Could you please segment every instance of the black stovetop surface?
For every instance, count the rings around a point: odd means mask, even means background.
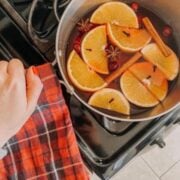
[[[136,123],[130,122],[118,122],[103,118],[103,117],[93,113],[76,100],[73,96],[69,96],[64,89],[64,95],[70,110],[80,149],[83,157],[89,167],[103,179],[108,179],[121,168],[145,146],[155,140],[158,136],[162,129],[177,121],[179,114],[179,109],[163,117],[149,121]],[[53,0],[0,0],[0,59],[8,60],[14,57],[21,59],[25,66],[36,65],[54,61],[55,57],[55,46],[54,48],[55,38],[58,22],[52,7]],[[34,9],[31,7],[32,3],[37,3]],[[29,29],[28,22],[31,22],[32,26]],[[62,14],[63,9],[60,9],[58,14]],[[33,12],[32,17],[29,17],[31,12]],[[55,68],[58,71],[56,65]]]
[[[72,96],[69,102],[70,106],[69,106],[77,136],[80,148],[84,157],[89,165],[96,174],[103,179],[108,179],[114,175],[118,171],[138,153],[146,146],[152,143],[157,143],[161,147],[165,146],[163,140],[156,142],[156,138],[157,139],[161,138],[162,131],[171,126],[177,122],[180,116],[180,110],[178,109],[160,118],[155,119],[150,121],[140,122],[119,122],[107,119],[105,119],[101,116],[95,114],[82,105],[78,100],[73,97]]]

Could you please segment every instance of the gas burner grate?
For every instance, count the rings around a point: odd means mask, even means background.
[[[52,61],[53,61],[55,57],[54,52],[54,47],[57,28],[60,17],[65,9],[65,7],[69,4],[70,0],[61,0],[57,1],[53,0],[1,0],[0,3],[5,10],[6,10],[8,14],[21,29],[35,46],[38,48],[41,53],[45,55],[46,59],[51,62]]]
[[[54,40],[57,28],[58,22],[62,13],[67,5],[69,4],[70,0],[59,0],[61,1],[55,0],[34,0],[32,3],[29,14],[28,19],[28,31],[29,35],[34,43],[37,44],[39,44],[44,47],[43,48],[44,50],[45,48],[47,52],[49,50],[45,46],[51,44],[51,48],[53,46],[54,42],[51,41]]]
[[[52,34],[52,32],[56,30],[57,24],[57,23],[56,19],[52,10],[53,8],[52,4],[54,4],[50,1],[34,0],[31,6],[28,18],[28,29],[29,35],[30,35],[32,40],[38,40],[41,42],[48,42],[47,38]]]
[[[30,6],[33,1],[34,0],[9,0],[9,3],[14,7],[17,12],[19,12],[24,19],[25,20],[27,20],[29,12]]]
[[[66,8],[65,7],[72,1],[70,0],[59,0],[61,1],[57,0],[54,0],[53,8],[54,10],[55,15],[58,21],[60,20],[60,16],[62,13],[63,12],[59,10]]]
[[[6,48],[2,42],[0,44],[0,59],[7,60],[8,62],[8,60],[13,58],[13,57]]]
[[[15,5],[22,5],[32,3],[33,0],[9,0]]]

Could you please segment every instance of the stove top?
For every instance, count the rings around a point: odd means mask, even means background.
[[[64,87],[64,95],[71,113],[72,118],[80,149],[83,157],[89,168],[93,171],[102,179],[108,179],[114,175],[118,171],[133,157],[144,148],[148,144],[156,143],[162,148],[165,144],[160,135],[162,131],[178,121],[180,116],[180,110],[178,109],[160,118],[149,121],[136,123],[130,122],[119,122],[107,119],[92,112],[85,107],[74,97],[68,94]],[[65,8],[70,1],[71,0],[0,0],[0,59],[8,60],[14,57],[21,59],[25,66],[37,65],[49,62],[53,62],[55,58],[55,39],[58,22]],[[59,72],[56,64],[55,69],[59,75]]]
[[[119,122],[108,119],[93,113],[81,104],[78,100],[73,97],[70,98],[69,105],[71,114],[78,139],[80,148],[87,162],[94,172],[102,179],[108,179],[114,175],[118,171],[129,161],[146,146],[150,144],[157,144],[162,148],[166,145],[161,136],[162,132],[173,124],[179,122],[180,113],[180,109],[176,109],[176,110],[160,118],[151,121],[141,122]]]
[[[5,10],[0,5],[0,58],[8,60],[14,57],[16,57],[22,60],[25,65],[28,66],[35,64],[37,65],[42,63],[44,62],[43,58],[44,59],[43,55],[40,54],[38,49],[33,47],[31,43],[25,35],[25,34],[22,33],[19,28],[9,16]]]

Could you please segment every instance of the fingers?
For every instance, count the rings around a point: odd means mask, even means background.
[[[23,65],[20,60],[16,59],[14,59],[9,62],[9,63],[4,61],[0,61],[0,86],[7,78],[8,85],[5,89],[10,92],[15,90],[20,92],[22,98],[21,99],[23,98],[26,103],[27,107],[27,117],[28,117],[32,114],[34,110],[41,92],[43,86],[40,79],[37,74],[37,72],[33,72],[32,67],[27,70],[26,75],[25,74],[25,70]],[[6,78],[2,75],[6,73]]]
[[[7,69],[9,75],[11,76],[15,76],[24,77],[24,67],[21,61],[17,59],[12,59],[9,63]]]
[[[40,79],[37,75],[37,73],[34,73],[32,67],[27,70],[26,78],[27,84],[27,107],[28,115],[26,116],[30,116],[33,112],[37,103],[39,97],[43,87],[42,83]]]
[[[8,64],[7,70],[8,76],[8,85],[9,83],[8,90],[10,91],[17,90],[17,88],[20,92],[21,90],[21,96],[24,97],[25,97],[24,100],[27,100],[25,99],[26,97],[26,86],[25,71],[24,67],[21,61],[17,59],[12,59]]]
[[[4,61],[0,61],[0,84],[1,86],[4,82],[5,81],[6,81],[7,76],[7,72],[8,62]]]
[[[0,61],[0,73],[6,74],[7,72],[8,62],[6,61]]]

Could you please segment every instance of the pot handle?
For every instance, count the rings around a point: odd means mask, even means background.
[[[51,63],[52,67],[54,68],[57,64],[57,60],[56,59],[52,62]]]
[[[74,88],[72,86],[68,86],[63,80],[59,80],[59,83],[65,87],[67,93],[71,95],[74,95]]]
[[[59,80],[59,83],[65,87],[67,93],[71,95],[74,95],[74,88],[72,86],[68,85],[67,84],[65,81],[61,80]],[[54,69],[57,69],[58,64],[56,58],[51,64]],[[58,69],[59,71],[59,68]]]

